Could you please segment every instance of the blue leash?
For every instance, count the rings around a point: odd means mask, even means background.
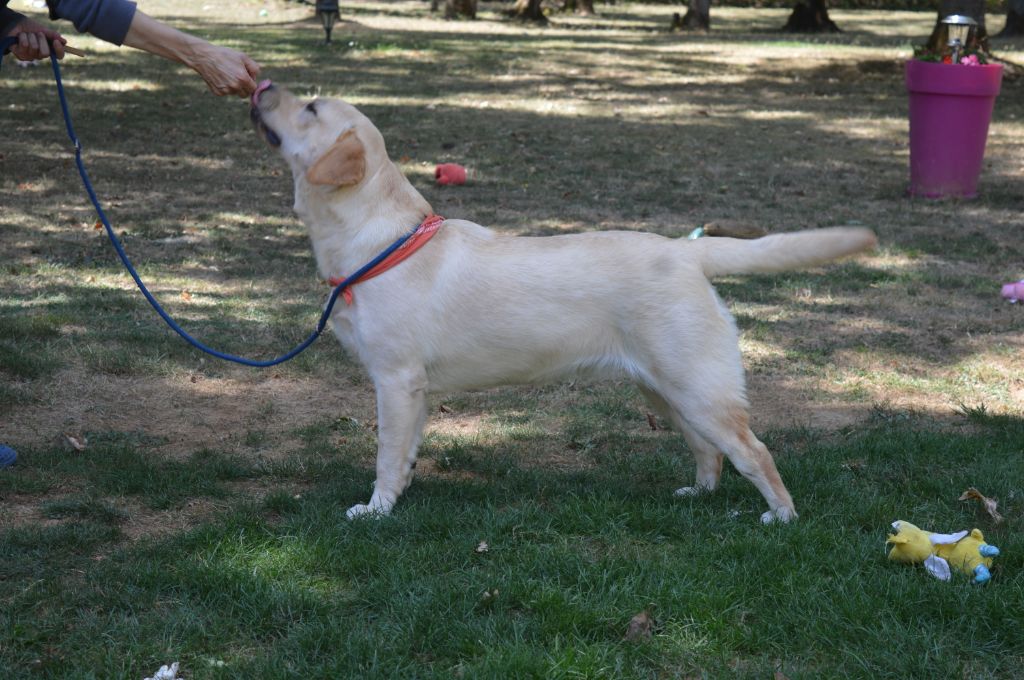
[[[120,259],[149,303],[173,331],[197,349],[220,359],[254,367],[267,367],[277,365],[290,360],[309,347],[324,331],[338,296],[348,287],[359,281],[365,274],[399,248],[411,237],[416,228],[399,238],[373,259],[334,288],[313,333],[301,343],[285,354],[270,360],[255,360],[230,354],[213,349],[192,336],[173,320],[147,288],[136,271],[104,212],[94,190],[81,157],[82,146],[74,131],[62,83],[59,63],[51,48],[50,57],[68,136],[75,148],[76,164],[84,186],[95,209]],[[0,38],[0,64],[4,52],[17,41],[15,37]]]

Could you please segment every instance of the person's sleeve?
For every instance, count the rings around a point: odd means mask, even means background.
[[[121,45],[126,37],[136,10],[136,3],[129,0],[47,0],[51,19],[65,19],[71,21],[79,32],[85,32],[110,43]]]
[[[6,7],[7,2],[3,2],[0,6],[0,37],[6,36],[25,16]]]

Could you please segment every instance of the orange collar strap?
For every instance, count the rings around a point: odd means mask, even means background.
[[[385,259],[368,271],[356,281],[352,281],[342,292],[347,305],[351,306],[354,300],[351,288],[355,284],[377,276],[394,267],[412,255],[430,240],[439,229],[446,219],[437,215],[428,215],[408,239]],[[347,277],[340,276],[329,278],[330,286],[339,286]]]

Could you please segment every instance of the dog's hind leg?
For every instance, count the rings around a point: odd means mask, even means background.
[[[769,510],[761,515],[761,521],[767,523],[777,520],[788,521],[797,517],[793,501],[778,472],[773,459],[766,446],[758,440],[749,428],[749,418],[745,404],[738,402],[714,405],[702,400],[696,402],[689,400],[689,407],[685,412],[687,421],[699,435],[713,446],[722,451],[736,469],[757,487],[769,505]]]
[[[768,502],[769,510],[761,516],[763,522],[787,521],[797,516],[792,500],[767,449],[750,431],[744,372],[738,344],[738,331],[725,306],[708,285],[702,298],[696,290],[687,300],[690,307],[661,316],[662,324],[650,327],[639,348],[634,364],[642,367],[644,382],[657,392],[678,419],[688,427],[680,426],[685,436],[687,429],[698,436],[687,438],[698,460],[698,484],[717,480],[720,462],[716,452],[723,454],[741,474],[754,484]],[[700,342],[680,342],[681,338],[694,337],[694,331],[685,320],[701,318]]]
[[[353,505],[347,512],[347,517],[351,519],[364,514],[385,515],[389,513],[400,495],[411,483],[418,448],[421,442],[423,430],[427,416],[426,377],[417,373],[411,376],[392,376],[376,381],[378,421],[378,449],[374,490],[369,503]]]
[[[684,421],[679,426],[685,440],[693,453],[696,464],[696,474],[694,486],[683,487],[676,490],[675,494],[681,496],[691,496],[714,491],[717,487],[721,476],[724,456],[718,449],[707,441]]]
[[[713,491],[717,488],[721,475],[724,455],[695,431],[659,393],[645,386],[640,386],[639,389],[656,413],[671,423],[674,428],[682,434],[693,454],[696,464],[696,476],[694,485],[676,489],[675,494],[681,496],[691,496]]]
[[[741,370],[734,370],[739,361],[738,350],[735,357],[726,352],[716,355],[708,354],[703,357],[704,376],[713,376],[702,380],[662,379],[657,389],[663,408],[667,408],[693,450],[698,464],[696,489],[716,487],[721,470],[722,453],[739,472],[756,486],[768,503],[770,509],[760,517],[766,523],[777,520],[787,521],[797,516],[792,500],[779,474],[769,451],[755,436],[749,428],[749,419]],[[695,491],[683,491],[688,495]]]

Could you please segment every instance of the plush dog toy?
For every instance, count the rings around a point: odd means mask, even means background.
[[[992,565],[992,558],[999,554],[998,548],[985,543],[982,532],[977,529],[950,534],[937,534],[923,530],[906,521],[896,521],[891,524],[896,533],[888,535],[886,543],[893,546],[888,555],[890,560],[905,563],[921,563],[931,575],[944,581],[951,579],[951,567],[973,577],[975,583],[986,583],[991,577],[989,569]]]

